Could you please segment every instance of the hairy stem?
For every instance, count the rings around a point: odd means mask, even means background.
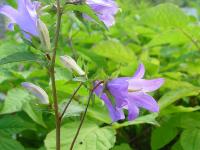
[[[70,98],[62,113],[60,116],[60,121],[62,121],[62,119],[66,111],[73,99],[76,94],[79,90],[83,84],[83,82],[80,83],[80,84],[74,92]]]
[[[81,121],[79,125],[78,129],[72,142],[70,148],[70,150],[73,150],[73,148],[75,144],[77,138],[79,134],[81,128],[83,124],[84,120],[86,116],[87,111],[91,100],[91,98],[95,89],[101,84],[105,81],[100,81],[99,83],[94,86],[96,87],[93,87],[93,88],[90,92],[88,99],[88,101],[86,107],[86,108],[83,115],[81,119]]]
[[[57,8],[57,17],[56,30],[54,44],[53,52],[52,56],[51,63],[49,70],[51,81],[52,87],[52,91],[54,107],[55,116],[56,132],[56,150],[60,150],[60,124],[59,113],[58,104],[57,93],[55,81],[55,67],[56,53],[58,45],[60,30],[61,22],[62,10],[61,12],[60,1],[58,0],[56,0]]]

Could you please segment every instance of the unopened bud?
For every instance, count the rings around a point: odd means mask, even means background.
[[[51,48],[51,47],[50,41],[49,32],[45,24],[40,20],[38,20],[38,27],[40,31],[40,39],[43,45],[43,46],[46,50],[50,50]]]
[[[86,74],[85,73],[75,61],[74,59],[69,56],[60,56],[60,59],[62,63],[63,63],[66,68],[73,70],[78,73],[78,74],[82,76]]]
[[[20,84],[25,88],[31,93],[37,97],[40,101],[41,104],[49,104],[49,98],[46,92],[40,87],[32,83],[27,82],[24,82]]]

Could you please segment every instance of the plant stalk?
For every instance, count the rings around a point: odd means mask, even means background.
[[[54,44],[53,52],[52,56],[51,63],[49,70],[50,76],[52,87],[52,92],[54,107],[55,116],[56,132],[56,150],[60,150],[60,127],[61,123],[59,117],[59,113],[58,102],[56,86],[55,79],[55,67],[56,53],[58,46],[59,37],[60,33],[61,20],[62,12],[60,5],[60,0],[56,0],[57,8],[57,15],[56,28]]]

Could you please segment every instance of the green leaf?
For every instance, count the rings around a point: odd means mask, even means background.
[[[180,141],[181,145],[184,150],[199,150],[200,148],[200,129],[196,128],[192,128],[194,129],[190,129],[184,130],[182,134],[181,133]]]
[[[128,145],[129,144],[124,143],[119,145],[118,145],[111,149],[114,150],[135,150]]]
[[[13,135],[15,132],[15,134],[27,129],[35,130],[35,128],[33,124],[28,122],[24,120],[20,117],[17,115],[7,115],[1,118],[0,119],[0,131],[1,133],[5,133],[7,135]]]
[[[23,108],[23,109],[28,115],[31,119],[40,125],[44,127],[46,127],[46,125],[43,120],[42,113],[39,109],[37,111],[37,108],[32,107],[31,103],[27,102],[28,103],[24,103]]]
[[[115,130],[110,127],[105,127],[101,128],[96,125],[96,124],[91,122],[85,121],[79,135],[74,147],[75,150],[107,150],[113,147],[116,139],[115,138]],[[74,122],[68,123],[61,127],[61,148],[62,150],[69,149],[71,143],[77,130],[77,125],[78,127],[79,122],[75,121]],[[47,150],[55,150],[55,130],[54,130],[48,134],[45,140],[45,147],[46,145]]]
[[[139,117],[136,119],[132,121],[127,121],[123,123],[117,123],[113,124],[113,127],[116,129],[123,127],[129,126],[131,125],[142,124],[146,123],[149,124],[158,125],[158,122],[154,119],[159,115],[156,113],[151,113],[153,114],[149,114],[144,116]]]
[[[187,15],[177,6],[171,3],[164,3],[166,4],[161,4],[154,7],[146,10],[141,16],[141,20],[140,20],[142,24],[147,24],[148,26],[151,25],[156,27],[159,26],[164,28],[169,27],[183,27],[187,25],[189,21],[189,19]]]
[[[161,110],[165,108],[176,101],[182,98],[190,96],[195,96],[199,94],[200,90],[199,88],[195,87],[189,87],[191,88],[187,87],[189,88],[182,88],[171,91],[168,92],[163,95],[160,99],[158,103],[160,107],[160,111]]]
[[[7,96],[4,102],[4,105],[1,111],[0,110],[0,114],[5,114],[10,113],[17,112],[22,110],[23,104],[31,100],[31,97],[27,91],[20,89],[16,88],[11,90],[7,93]]]
[[[134,53],[129,49],[119,42],[120,41],[114,40],[107,40],[109,41],[104,41],[99,43],[92,48],[93,51],[97,54],[106,58],[108,58],[118,63],[129,63],[134,62],[136,61],[136,57]]]
[[[71,4],[67,4],[65,8],[65,10],[70,11],[77,11],[88,15],[89,16],[95,21],[103,27],[105,27],[105,25],[103,23],[98,17],[95,13],[89,6],[85,4],[77,5]]]
[[[195,111],[200,110],[200,106],[191,107],[177,106],[169,105],[171,106],[169,106],[166,108],[160,111],[159,116],[164,115],[168,115],[173,113],[186,112],[191,112]]]
[[[36,62],[40,61],[39,58],[41,56],[32,53],[30,52],[16,52],[16,53],[9,55],[1,59],[0,60],[0,65],[11,63],[18,62],[27,61],[31,61]]]
[[[20,143],[13,139],[4,137],[2,136],[0,136],[0,149],[3,150],[15,150],[13,149],[20,150],[26,150],[24,148]]]
[[[156,150],[161,148],[163,147],[171,141],[177,136],[178,132],[179,131],[175,128],[171,126],[169,125],[171,124],[164,124],[166,125],[161,125],[161,126],[154,129],[151,136],[151,146],[152,150]]]

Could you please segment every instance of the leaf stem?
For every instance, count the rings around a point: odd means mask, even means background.
[[[81,128],[83,124],[84,120],[86,116],[87,111],[91,100],[91,98],[95,89],[101,84],[105,81],[100,81],[100,82],[96,84],[90,92],[88,99],[88,100],[85,111],[84,112],[83,117],[82,115],[81,121],[78,128],[74,138],[71,144],[70,149],[71,150],[73,150],[73,148],[77,139],[78,136]]]
[[[62,121],[62,119],[66,111],[73,99],[76,94],[79,90],[83,84],[83,82],[80,83],[80,84],[74,92],[70,98],[62,113],[60,116],[60,121]]]
[[[52,90],[53,100],[55,116],[56,132],[56,150],[60,150],[60,125],[61,123],[59,117],[59,113],[58,102],[56,86],[55,81],[55,67],[56,53],[58,46],[59,37],[60,33],[61,20],[62,12],[60,5],[60,0],[56,0],[57,8],[57,20],[56,27],[55,38],[53,52],[51,62],[50,68],[49,69],[50,77],[52,85]]]

